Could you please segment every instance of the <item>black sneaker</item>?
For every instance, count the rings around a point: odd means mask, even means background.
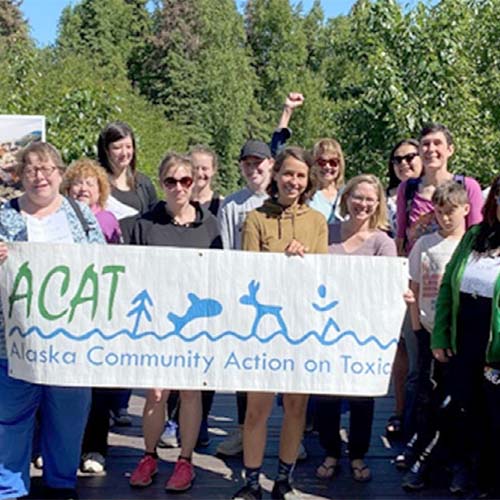
[[[281,480],[279,481],[275,481],[271,494],[271,498],[275,500],[292,500],[299,499],[299,497],[290,484],[289,480]]]
[[[245,485],[233,495],[232,499],[243,500],[262,500],[262,491],[260,485],[258,489],[251,488],[249,485]]]
[[[465,464],[461,463],[453,466],[452,471],[452,478],[450,484],[449,489],[451,493],[460,495],[466,493],[470,486],[471,479],[469,470]]]
[[[424,488],[426,484],[427,475],[428,469],[427,463],[417,460],[410,469],[404,476],[401,484],[402,488],[408,491],[418,491]]]

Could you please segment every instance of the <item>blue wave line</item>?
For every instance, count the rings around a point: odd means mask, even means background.
[[[340,331],[339,327],[333,320],[329,320],[324,330],[321,334],[313,330],[308,332],[301,337],[296,339],[292,339],[284,332],[279,330],[263,338],[253,334],[244,335],[231,331],[227,331],[214,335],[206,331],[202,331],[190,337],[185,336],[180,333],[173,331],[160,335],[152,331],[146,331],[138,334],[125,329],[109,334],[105,334],[99,329],[95,328],[82,335],[77,336],[62,328],[59,328],[50,333],[44,333],[38,326],[31,326],[25,333],[17,326],[12,328],[9,332],[9,337],[17,333],[21,338],[25,338],[32,334],[37,334],[41,339],[50,340],[60,335],[75,341],[84,341],[89,339],[94,336],[98,336],[105,340],[111,340],[120,336],[126,336],[133,340],[137,340],[147,337],[153,337],[160,341],[162,341],[172,337],[176,337],[187,343],[192,343],[199,339],[204,337],[212,342],[216,342],[225,337],[232,337],[242,341],[246,341],[254,339],[263,344],[267,344],[280,335],[291,345],[300,345],[310,338],[314,338],[321,344],[325,346],[333,346],[345,338],[350,337],[360,346],[364,346],[373,342],[382,350],[387,350],[393,345],[397,345],[398,339],[394,338],[387,343],[382,343],[376,336],[372,335],[362,341],[353,330],[349,330],[342,332],[334,338],[327,340],[326,336],[330,328]]]

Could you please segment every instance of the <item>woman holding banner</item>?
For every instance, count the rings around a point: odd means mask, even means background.
[[[261,208],[251,211],[245,222],[242,235],[242,248],[247,251],[284,253],[290,256],[303,256],[307,253],[327,253],[327,230],[326,219],[318,212],[305,204],[316,189],[311,172],[314,160],[305,150],[291,146],[279,154],[273,167],[272,178],[268,191],[270,197]],[[243,431],[243,449],[246,484],[232,498],[253,499],[260,499],[262,495],[259,479],[266,444],[267,422],[274,400],[274,393],[249,392],[247,408]],[[292,492],[291,479],[292,472],[297,456],[304,429],[308,395],[300,394],[283,394],[284,414],[280,442],[278,471],[271,496],[275,499],[283,499]]]
[[[166,202],[161,201],[149,212],[137,220],[132,235],[132,243],[140,245],[181,247],[188,248],[222,248],[216,218],[207,210],[191,200],[193,181],[193,168],[190,158],[171,153],[166,155],[159,165],[159,180],[165,195]],[[179,421],[181,441],[181,451],[173,472],[165,486],[166,490],[175,492],[184,491],[191,487],[195,477],[194,469],[190,459],[197,441],[202,417],[202,406],[201,391],[180,390],[180,410]],[[143,413],[143,428],[145,444],[145,454],[130,477],[129,484],[134,487],[145,487],[151,485],[153,476],[158,472],[158,457],[156,449],[165,421],[165,405],[171,390],[156,388],[148,390]]]
[[[373,175],[364,174],[353,178],[346,185],[342,196],[340,208],[341,214],[347,220],[329,225],[329,253],[339,255],[392,256],[397,256],[395,243],[385,232],[388,228],[386,201],[383,188],[379,180]],[[348,397],[350,412],[349,454],[352,476],[355,481],[366,482],[371,479],[371,472],[364,462],[364,458],[369,446],[374,409],[374,399],[370,397]],[[330,479],[337,473],[341,454],[341,442],[339,431],[342,398],[331,396],[318,396],[316,413],[320,442],[326,453],[323,463],[318,468],[315,475],[322,479]]]
[[[61,387],[31,383],[9,377],[3,313],[0,309],[0,499],[22,497],[30,492],[30,464],[36,413],[40,410],[41,419],[40,423],[41,447],[43,462],[43,478],[46,489],[44,498],[76,498],[76,475],[80,459],[80,450],[91,399],[91,388]],[[17,171],[25,191],[23,195],[4,204],[0,209],[0,240],[12,242],[29,241],[51,243],[105,243],[97,222],[90,209],[59,194],[64,166],[59,152],[50,144],[37,142],[29,145],[19,153]],[[8,253],[6,243],[0,243],[0,263],[6,260]]]

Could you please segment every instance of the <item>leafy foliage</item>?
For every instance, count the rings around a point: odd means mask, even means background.
[[[0,0],[0,113],[37,113],[47,115],[48,138],[61,148],[67,161],[85,154],[94,155],[97,135],[106,121],[118,119],[128,121],[136,131],[140,167],[155,179],[157,162],[167,150],[185,151],[193,143],[204,143],[214,148],[221,157],[219,187],[223,193],[237,188],[240,181],[236,162],[239,149],[247,137],[268,138],[279,116],[284,98],[289,91],[303,92],[306,102],[293,116],[294,143],[310,147],[320,136],[336,136],[346,152],[348,175],[369,171],[385,178],[387,153],[398,139],[416,135],[424,122],[431,120],[443,122],[450,128],[456,140],[455,171],[471,174],[487,185],[497,170],[495,164],[500,146],[500,108],[497,103],[500,92],[500,3],[496,0],[442,0],[433,6],[420,2],[410,9],[393,0],[358,0],[348,15],[326,20],[318,0],[307,14],[288,0],[248,0],[243,13],[238,12],[234,0],[156,0],[154,12],[148,12],[146,0],[84,0],[66,9],[61,16],[56,46],[36,49],[15,0]]]

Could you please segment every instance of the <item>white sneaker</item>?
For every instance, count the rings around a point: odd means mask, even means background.
[[[175,421],[168,420],[165,426],[164,431],[161,436],[158,445],[161,448],[179,448],[179,440],[177,435],[178,429],[178,425]]]
[[[239,454],[243,452],[242,429],[239,427],[233,431],[224,441],[220,443],[216,450],[216,454],[227,456],[234,456]]]
[[[308,455],[307,451],[304,446],[303,441],[301,441],[298,452],[297,459],[298,460],[302,461],[307,459]]]
[[[90,452],[88,453],[84,453],[81,458],[81,471],[87,473],[99,473],[104,471],[105,465],[105,458],[100,453],[96,452]]]

